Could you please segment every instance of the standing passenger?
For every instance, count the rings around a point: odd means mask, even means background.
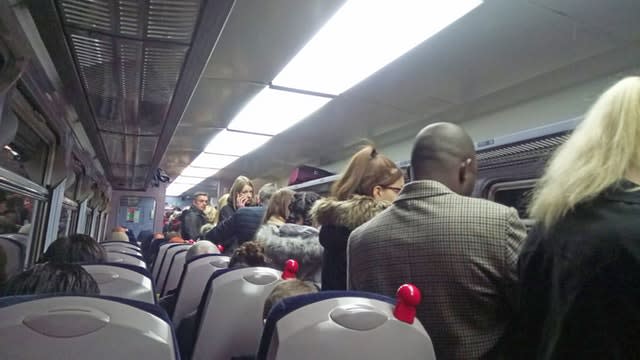
[[[204,211],[208,203],[208,194],[201,192],[199,192],[194,194],[191,207],[183,213],[181,228],[181,235],[184,240],[195,240],[199,238],[201,228],[207,221]]]
[[[640,77],[630,77],[620,81],[601,96],[565,144],[557,150],[535,191],[530,210],[531,215],[539,222],[530,234],[519,259],[520,291],[520,312],[514,329],[517,333],[516,340],[512,344],[518,355],[521,359],[637,359],[640,355],[640,222]]]
[[[412,283],[427,293],[417,311],[417,316],[431,337],[438,359],[475,359],[492,356],[491,351],[496,345],[513,313],[515,302],[513,295],[516,283],[516,260],[526,231],[515,210],[486,200],[468,197],[473,190],[477,169],[474,146],[468,134],[459,126],[448,123],[437,123],[425,127],[416,137],[411,156],[411,164],[415,180],[406,185],[391,207],[354,231],[349,240],[348,258],[349,266],[349,288],[393,296],[402,283]]]
[[[321,226],[319,238],[324,249],[322,271],[322,290],[346,290],[346,251],[348,238],[352,230],[369,220],[388,206],[394,200],[404,184],[403,174],[396,164],[382,154],[378,154],[374,147],[366,146],[352,157],[345,171],[341,177],[332,187],[331,198],[319,200],[311,211],[313,220],[317,224]]]
[[[251,205],[253,199],[254,187],[252,182],[246,176],[238,176],[232,185],[229,197],[226,204],[218,204],[223,207],[220,210],[219,221],[221,222],[230,217],[240,208]]]

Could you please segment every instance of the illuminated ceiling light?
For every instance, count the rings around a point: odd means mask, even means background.
[[[349,0],[336,13],[283,69],[272,82],[275,85],[327,94],[339,95],[437,33],[481,4],[483,0],[400,0],[392,2],[384,0]]]
[[[201,167],[215,169],[221,169],[225,167],[235,161],[239,157],[235,156],[205,153],[203,152],[197,157],[193,161],[189,166],[196,167]]]
[[[231,130],[235,130],[268,135],[275,135],[294,125],[319,109],[332,99],[331,98],[304,94],[267,88],[265,88],[253,98],[236,116],[227,127]]]
[[[170,184],[167,188],[165,192],[166,197],[167,196],[178,196],[182,194],[188,190],[193,187],[193,185],[185,184]]]
[[[242,156],[251,152],[264,144],[271,139],[271,136],[260,135],[241,132],[231,131],[226,129],[215,135],[203,152],[208,153],[224,154],[238,156]]]
[[[189,177],[180,175],[171,183],[174,184],[179,184],[196,185],[200,183],[204,180],[203,178]]]
[[[200,178],[202,179],[210,177],[216,174],[219,170],[220,169],[214,168],[210,168],[196,167],[188,166],[187,168],[183,169],[183,170],[180,175],[183,176],[187,177]]]

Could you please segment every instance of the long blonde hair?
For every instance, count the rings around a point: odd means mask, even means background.
[[[532,217],[540,221],[543,226],[547,230],[577,205],[595,198],[607,188],[623,179],[632,170],[636,170],[640,163],[640,77],[628,77],[621,80],[602,94],[589,111],[584,119],[571,136],[554,154],[547,167],[534,192],[529,212]]]
[[[218,208],[216,212],[213,224],[218,224],[222,207],[226,206],[230,195],[229,193],[224,193],[218,200]]]

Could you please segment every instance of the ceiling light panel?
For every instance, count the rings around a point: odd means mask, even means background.
[[[253,98],[236,116],[229,125],[227,129],[269,135],[275,135],[287,129],[310,115],[319,109],[332,99],[331,98],[302,94],[294,92],[283,91],[269,88],[265,88]]]
[[[215,135],[203,152],[208,153],[225,154],[229,155],[242,156],[251,152],[264,144],[271,139],[271,136],[252,134],[242,132],[230,131],[226,129]]]
[[[273,80],[274,85],[334,95],[339,95],[437,33],[481,4],[482,0],[399,0],[391,2],[384,0],[348,0]]]
[[[225,155],[205,153],[203,152],[197,157],[193,161],[189,166],[196,167],[202,167],[214,169],[221,169],[225,167],[235,161],[239,157],[235,156]]]
[[[173,182],[175,184],[179,184],[196,185],[203,181],[205,179],[201,178],[183,176],[181,175],[176,178]]]
[[[193,187],[193,185],[185,184],[170,184],[167,188],[165,194],[167,196],[179,196]]]
[[[201,178],[202,179],[210,177],[216,174],[219,170],[220,169],[214,168],[207,168],[199,167],[201,168],[189,166],[182,171],[180,176]]]

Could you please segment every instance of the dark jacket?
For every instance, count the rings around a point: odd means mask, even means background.
[[[184,240],[194,240],[198,239],[200,232],[201,227],[207,222],[206,217],[202,211],[192,205],[188,210],[186,210],[182,217],[181,231],[181,235]]]
[[[226,204],[220,208],[220,212],[218,218],[218,223],[222,222],[227,219],[231,218],[236,211],[238,211],[234,208],[233,203],[231,197],[229,197]]]
[[[231,251],[242,243],[253,240],[261,224],[265,212],[265,208],[260,206],[254,207],[244,207],[239,209],[229,218],[221,222],[206,234],[205,238],[215,243],[224,246],[226,253],[227,249]]]
[[[322,290],[346,290],[346,254],[347,242],[352,230],[364,223],[389,206],[389,202],[376,200],[367,196],[355,196],[345,201],[338,201],[330,198],[318,200],[312,209],[311,214],[314,222],[321,226],[319,240],[324,249],[322,269]]]
[[[611,188],[593,200],[578,206],[546,232],[534,227],[519,258],[519,314],[513,326],[514,338],[510,344],[520,359],[636,359],[640,356],[640,192],[627,191],[638,186],[626,181]]]

